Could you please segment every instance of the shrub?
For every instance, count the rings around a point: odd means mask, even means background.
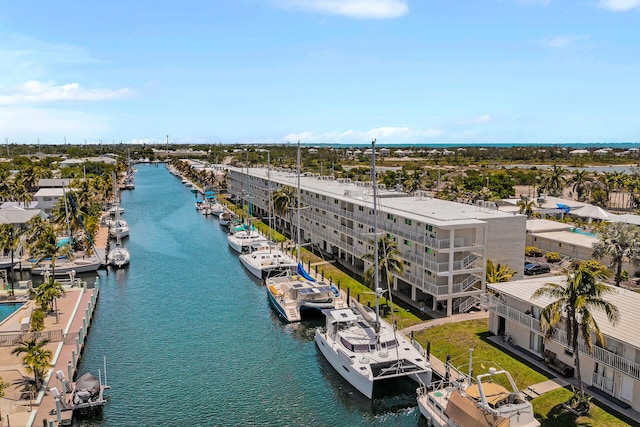
[[[628,281],[629,279],[629,275],[628,271],[624,270],[622,270],[621,273],[621,281]]]
[[[555,263],[560,262],[562,258],[558,252],[549,252],[545,254],[545,258],[547,262],[551,263]]]
[[[538,257],[542,256],[542,251],[536,247],[534,246],[526,246],[525,249],[525,256],[530,257]]]

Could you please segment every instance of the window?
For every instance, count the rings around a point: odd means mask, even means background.
[[[336,198],[334,201],[334,204],[338,204],[339,202]]]
[[[433,249],[428,247],[426,247],[425,250],[426,253],[431,254],[433,253]]]
[[[405,239],[404,242],[405,245],[410,247],[412,243],[411,241]]]
[[[410,262],[405,260],[404,262],[403,260],[404,264],[405,265],[409,267],[411,266],[411,263]]]
[[[322,200],[325,201],[326,201],[326,196],[322,196]]]
[[[362,206],[358,206],[358,210],[360,211],[364,211],[364,207]]]
[[[412,225],[412,220],[410,219],[405,219],[405,224],[408,225]]]
[[[433,226],[428,224],[426,224],[426,230],[430,232],[433,230]]]
[[[393,214],[387,214],[387,219],[392,220],[394,220],[394,218]]]

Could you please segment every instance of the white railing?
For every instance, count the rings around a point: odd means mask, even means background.
[[[615,386],[615,382],[612,380],[598,374],[595,371],[592,376],[592,385],[597,388],[606,392],[612,395],[614,394]]]
[[[640,380],[640,364],[634,362],[626,359],[604,348],[597,346],[593,346],[590,353],[586,347],[583,340],[578,340],[578,351],[588,357],[611,368]],[[491,294],[482,294],[480,297],[480,305],[484,308],[497,314],[513,321],[537,333],[542,335],[539,321],[530,315],[514,309],[506,305],[503,301]],[[566,338],[566,333],[559,329],[554,336],[552,340],[566,347],[570,345]]]

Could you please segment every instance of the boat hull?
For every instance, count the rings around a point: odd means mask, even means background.
[[[243,266],[254,276],[259,279],[265,279],[271,276],[279,274],[295,268],[295,265],[292,264],[272,265],[266,268],[260,268],[254,265],[247,260],[242,254],[239,258]]]
[[[315,330],[315,341],[318,348],[325,358],[334,369],[337,372],[349,383],[361,393],[371,400],[373,393],[374,383],[372,379],[368,378],[356,371],[352,365],[353,361],[344,353],[340,354],[325,340],[324,333],[317,329]]]
[[[75,271],[75,273],[82,273],[93,272],[98,270],[102,264],[102,262],[98,260],[91,262],[92,261],[74,263],[72,264],[63,264],[55,266],[55,276],[68,275],[71,271]],[[46,272],[51,273],[51,269],[50,265],[48,266],[42,266],[34,267],[30,270],[32,275],[39,275],[44,276]]]
[[[270,304],[271,304],[274,309],[278,314],[281,318],[287,322],[291,322],[291,321],[287,315],[285,310],[278,300],[277,296],[273,295],[272,291],[268,288],[267,292]]]

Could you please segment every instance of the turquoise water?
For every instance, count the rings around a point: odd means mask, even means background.
[[[24,303],[17,303],[9,302],[11,303],[4,302],[0,304],[0,322],[4,321],[6,319],[12,314],[20,308]]]
[[[284,325],[270,309],[264,287],[249,277],[227,244],[226,236],[215,219],[203,216],[194,209],[195,196],[162,166],[137,165],[136,190],[122,193],[122,203],[132,233],[127,244],[131,254],[131,265],[125,269],[101,273],[101,293],[79,374],[89,371],[97,375],[106,355],[110,400],[101,418],[76,422],[83,426],[405,426],[426,425],[417,408],[413,388],[398,396],[370,401],[362,397],[339,377],[316,350],[312,330],[318,323]]]

